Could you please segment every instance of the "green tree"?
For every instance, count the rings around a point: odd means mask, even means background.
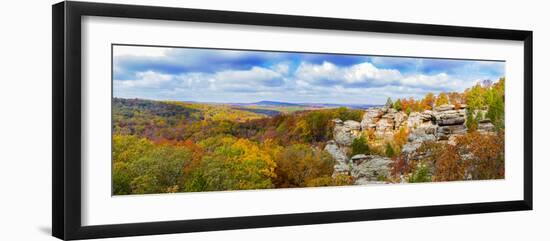
[[[465,94],[466,104],[468,105],[468,109],[472,111],[481,109],[486,105],[485,92],[486,90],[479,84],[478,84],[473,87],[467,90],[466,90]]]
[[[416,168],[410,175],[407,182],[414,183],[430,182],[433,180],[432,179],[429,168],[427,165],[423,164],[419,164]]]
[[[478,124],[476,119],[473,114],[472,111],[468,110],[467,113],[466,121],[466,125],[468,132],[472,132],[477,130],[477,124]]]
[[[389,97],[388,97],[386,102],[385,107],[390,108],[393,106],[393,102],[391,98]]]
[[[401,111],[403,110],[402,105],[402,103],[400,99],[396,99],[398,100],[395,103],[394,101],[393,108],[396,109],[397,111]]]
[[[503,129],[505,125],[504,118],[505,105],[504,100],[504,80],[503,78],[496,82],[492,87],[487,93],[487,98],[486,98],[488,105],[487,118],[489,118],[497,130]]]
[[[361,137],[354,139],[351,145],[352,151],[351,156],[353,156],[359,154],[370,154],[369,146],[365,137],[361,136]]]

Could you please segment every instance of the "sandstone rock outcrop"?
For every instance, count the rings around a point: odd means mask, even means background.
[[[335,141],[335,142],[341,145],[347,146],[351,145],[352,141],[360,135],[361,127],[360,123],[356,121],[350,120],[343,121],[339,119],[335,119],[334,121],[333,119],[334,125],[333,137]]]
[[[366,110],[361,123],[361,130],[373,130],[377,136],[384,138],[391,138],[396,130],[398,130],[402,127],[407,123],[407,114],[401,111],[396,111],[395,109],[384,107],[377,107],[373,108],[370,108]]]
[[[381,182],[384,177],[389,177],[390,173],[390,164],[394,162],[390,158],[373,155],[358,154],[351,158],[351,176],[355,178],[355,183],[360,185],[365,184],[373,183],[377,183]]]
[[[349,172],[350,167],[349,166],[348,160],[344,150],[338,146],[338,145],[334,140],[330,140],[326,145],[324,149],[326,151],[331,155],[336,162],[335,166],[334,167],[334,172],[337,173],[342,173]]]
[[[346,156],[353,141],[367,131],[374,134],[379,141],[390,140],[402,127],[407,127],[409,132],[406,143],[402,146],[401,150],[406,162],[420,159],[426,153],[419,153],[418,148],[424,143],[429,141],[442,142],[455,145],[455,139],[459,136],[467,133],[466,122],[467,111],[465,105],[443,105],[436,107],[432,110],[425,110],[421,112],[411,112],[408,116],[405,112],[386,107],[375,107],[366,109],[361,122],[350,120],[343,121],[339,119],[333,120],[334,124],[333,140],[328,142],[324,149],[335,159],[336,163],[334,167],[335,173],[345,173],[354,177],[356,184],[378,183],[390,174],[392,159],[376,155],[358,154],[350,158]],[[484,133],[492,133],[495,129],[489,120],[481,120],[478,124],[478,131]],[[480,113],[479,116],[485,116],[485,113]]]
[[[375,128],[378,121],[382,115],[384,115],[386,111],[385,108],[370,108],[365,111],[361,123],[361,129]]]

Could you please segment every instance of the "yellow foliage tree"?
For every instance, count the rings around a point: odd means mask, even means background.
[[[449,99],[448,95],[444,92],[442,92],[438,95],[436,103],[436,106],[440,106],[449,104]]]

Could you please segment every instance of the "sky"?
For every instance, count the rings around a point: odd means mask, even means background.
[[[283,52],[186,48],[172,48],[141,46],[130,46],[114,45],[113,50],[113,97],[227,103],[251,103],[264,100],[299,103],[368,104],[384,104],[388,97],[394,99],[411,97],[419,99],[429,92],[437,94],[441,92],[461,92],[481,81],[488,79],[495,81],[505,76],[505,62],[401,57]]]

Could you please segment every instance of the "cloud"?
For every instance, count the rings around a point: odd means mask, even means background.
[[[399,71],[388,69],[379,69],[370,63],[362,63],[346,67],[341,67],[329,62],[323,62],[322,64],[318,65],[307,63],[302,63],[298,68],[295,75],[298,79],[314,84],[333,85],[350,85],[365,84],[365,86],[372,86],[387,85],[399,80],[402,76]]]
[[[249,92],[272,91],[285,85],[285,79],[282,74],[274,70],[255,66],[247,70],[227,70],[214,73],[195,72],[176,75],[170,75],[149,71],[136,73],[136,79],[128,80],[114,80],[116,93],[129,93],[129,89],[134,91],[130,93],[154,92],[161,88],[163,92],[172,95],[187,95],[193,92],[201,92],[208,96],[208,93],[215,94],[215,92]],[[284,67],[277,66],[279,69]]]
[[[446,73],[430,74],[417,73],[411,74],[404,74],[396,69],[387,69],[379,68],[370,63],[365,62],[347,67],[341,67],[325,61],[323,64],[317,65],[306,63],[302,63],[296,72],[295,77],[299,80],[301,85],[315,85],[336,86],[348,88],[392,86],[395,88],[402,86],[416,88],[422,88],[425,92],[432,91],[457,91],[465,88],[472,84],[472,81],[466,81],[454,78]]]
[[[284,84],[283,78],[281,74],[273,70],[255,66],[248,70],[230,70],[222,71],[206,76],[206,78],[210,79],[210,84],[212,89],[219,89],[229,91],[258,91],[267,87],[277,87]]]
[[[438,90],[445,91],[455,89],[460,87],[457,80],[453,80],[450,76],[445,73],[438,73],[440,74],[431,75],[419,74],[406,77],[400,80],[400,84],[404,86],[412,87],[416,87],[426,89]]]
[[[136,79],[132,80],[123,80],[115,81],[117,87],[126,88],[133,88],[140,87],[153,88],[160,87],[163,83],[167,83],[173,79],[173,76],[165,74],[161,74],[151,71],[143,72],[136,73]]]
[[[504,62],[389,57],[366,57],[362,56],[251,51],[178,48],[168,48],[161,51],[142,50],[133,52],[129,48],[114,55],[114,95],[119,97],[202,101],[207,102],[252,102],[262,100],[270,100],[296,102],[308,102],[378,104],[384,103],[387,97],[396,98],[412,97],[419,98],[429,92],[438,93],[442,91],[461,91],[484,79],[496,80],[504,75]]]
[[[136,77],[135,73],[148,71],[152,71],[165,74],[170,74],[174,75],[192,72],[206,72],[210,73],[226,69],[241,70],[249,69],[255,66],[260,66],[269,61],[276,61],[282,58],[284,54],[273,52],[247,51],[209,49],[173,48],[164,51],[162,55],[149,54],[139,55],[146,51],[136,51],[136,54],[128,54],[132,52],[122,46],[114,46],[113,52],[114,58],[114,73],[115,79],[131,79]],[[119,51],[125,53],[120,55]]]

